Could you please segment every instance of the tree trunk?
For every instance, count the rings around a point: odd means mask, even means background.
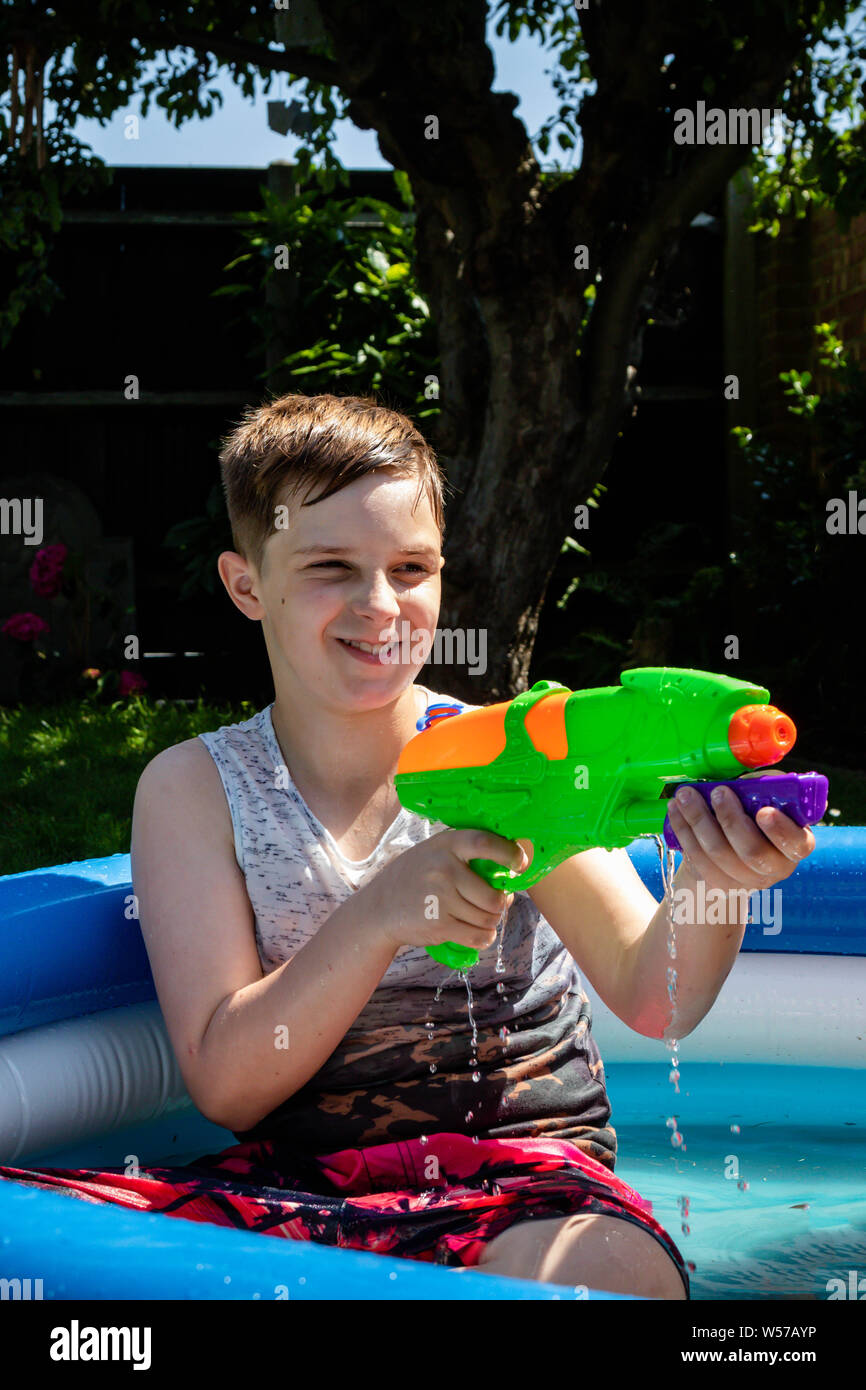
[[[603,474],[615,440],[635,406],[634,383],[645,325],[682,232],[750,156],[749,145],[675,145],[673,108],[696,107],[708,72],[721,74],[713,101],[721,107],[771,108],[802,45],[802,31],[784,23],[785,0],[768,0],[761,15],[726,8],[727,22],[696,25],[694,7],[663,0],[590,8],[579,19],[597,90],[582,102],[583,159],[576,175],[543,178],[511,94],[491,92],[495,69],[485,41],[489,13],[485,0],[442,0],[434,6],[379,0],[375,30],[356,0],[318,0],[351,119],[377,132],[383,157],[409,174],[417,205],[417,271],[439,331],[441,417],[433,437],[449,482],[440,630],[487,631],[487,667],[474,676],[461,665],[429,678],[455,695],[476,701],[509,697],[524,687],[548,581],[575,514]],[[576,269],[577,245],[588,247],[589,267]],[[675,88],[662,58],[677,53]],[[596,293],[589,312],[586,290]]]

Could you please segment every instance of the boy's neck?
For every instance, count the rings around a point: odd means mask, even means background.
[[[308,701],[275,698],[271,713],[274,732],[293,781],[339,799],[340,789],[347,792],[372,791],[391,780],[402,749],[417,732],[416,723],[426,708],[427,698],[424,688],[412,683],[392,705],[362,715],[332,715]]]

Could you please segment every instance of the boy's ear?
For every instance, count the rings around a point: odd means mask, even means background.
[[[220,577],[229,596],[237,608],[246,616],[253,620],[261,620],[265,615],[264,609],[257,596],[259,577],[253,565],[237,552],[227,551],[220,554],[217,565]]]

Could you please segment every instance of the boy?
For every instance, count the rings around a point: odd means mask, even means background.
[[[262,627],[274,680],[275,702],[251,719],[166,749],[147,766],[137,788],[132,837],[133,874],[143,932],[168,1033],[190,1094],[203,1115],[235,1132],[238,1147],[197,1160],[180,1192],[205,1195],[210,1182],[255,1229],[521,1277],[670,1300],[690,1296],[683,1257],[642,1198],[613,1174],[617,1142],[577,962],[611,1010],[648,1037],[684,1037],[704,1018],[737,956],[746,921],[738,916],[725,927],[677,930],[678,1010],[673,1018],[666,985],[668,921],[622,851],[591,850],[573,857],[526,893],[500,894],[468,867],[479,856],[520,870],[528,860],[524,848],[490,832],[446,829],[400,808],[393,779],[398,759],[428,705],[446,697],[417,685],[420,634],[432,644],[441,600],[442,480],[432,452],[407,418],[368,399],[287,396],[249,412],[221,451],[223,479],[236,550],[219,556],[219,574],[235,607]],[[815,839],[778,812],[760,812],[760,829],[729,795],[712,815],[698,796],[670,812],[684,855],[676,887],[765,888],[791,873]],[[472,1047],[463,981],[423,950],[448,939],[481,952],[471,976],[477,1043]],[[146,1174],[135,1190],[159,1207]],[[502,921],[502,974],[496,971],[497,925]],[[150,1170],[177,1182],[184,1170]]]

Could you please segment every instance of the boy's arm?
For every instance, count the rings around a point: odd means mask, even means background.
[[[734,794],[724,790],[713,814],[699,795],[678,793],[668,813],[685,855],[673,881],[674,901],[692,908],[676,926],[676,960],[668,952],[670,929],[666,903],[657,904],[638,876],[625,850],[592,849],[571,857],[528,892],[605,1003],[623,1022],[645,1036],[660,1038],[666,1033],[678,1039],[687,1036],[708,1013],[735,961],[745,933],[749,894],[786,878],[814,848],[814,835],[777,810],[761,808],[759,825],[745,811]],[[667,971],[671,966],[677,971],[676,1016],[672,1017]],[[715,889],[716,898],[711,918],[706,896]]]
[[[234,851],[231,820],[220,778],[208,750],[196,739],[159,753],[143,772],[136,791],[132,837],[133,884],[139,903],[140,923],[169,1037],[190,1096],[204,1116],[234,1131],[248,1130],[301,1087],[328,1059],[375,990],[397,950],[365,921],[359,893],[340,906],[290,960],[263,976],[255,941],[253,910]]]
[[[638,948],[662,910],[635,871],[625,850],[590,849],[572,856],[527,891],[605,1004],[627,1025],[641,1032],[648,1031],[638,1025],[642,1002],[634,996],[634,964]],[[660,1036],[663,1028],[651,1036]]]
[[[591,849],[568,859],[528,892],[606,1005],[627,1025],[644,1036],[660,1038],[667,1032],[678,1039],[687,1036],[711,1008],[737,956],[745,929],[745,911],[740,912],[741,920],[722,926],[676,925],[676,960],[668,952],[670,930],[666,903],[658,904],[641,881],[625,850]],[[685,861],[674,876],[674,894],[686,888],[696,894],[696,880]],[[669,966],[677,970],[676,1017],[673,1021],[666,976]]]

